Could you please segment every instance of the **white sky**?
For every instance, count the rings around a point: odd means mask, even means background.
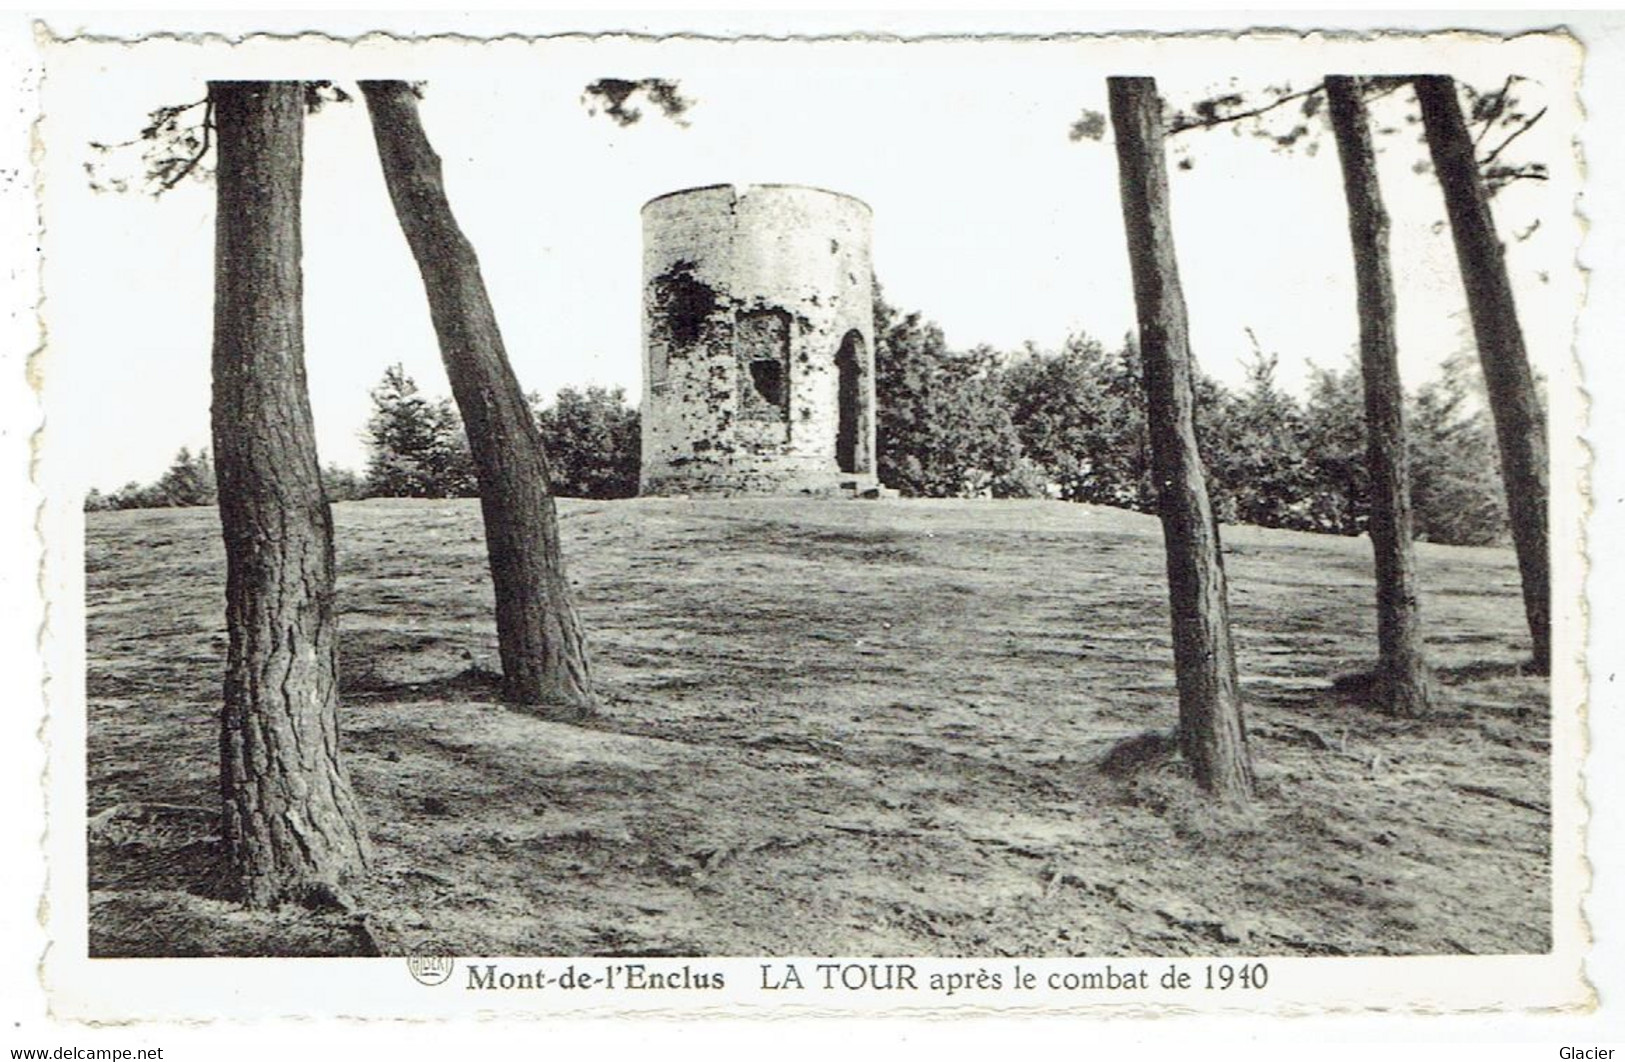
[[[1494,203],[1504,233],[1542,223],[1533,239],[1509,245],[1530,351],[1546,373],[1565,374],[1577,291],[1572,50],[1554,41],[1387,45],[1269,39],[1252,42],[744,43],[588,41],[421,47],[265,44],[244,50],[163,42],[132,48],[82,42],[53,48],[45,84],[47,435],[79,483],[109,489],[158,476],[180,446],[208,446],[213,185],[190,181],[160,199],[91,192],[83,170],[91,142],[130,138],[154,106],[202,97],[206,77],[406,77],[429,82],[422,118],[445,163],[453,207],[479,255],[516,372],[528,391],[599,382],[639,395],[640,205],[651,196],[695,184],[781,182],[824,186],[861,197],[874,208],[876,270],[889,301],[940,322],[953,346],[1054,346],[1080,330],[1115,345],[1134,324],[1111,141],[1072,143],[1066,131],[1084,108],[1104,111],[1107,73],[1154,73],[1168,99],[1188,102],[1229,83],[1248,91],[1285,80],[1303,86],[1327,71],[1445,71],[1487,85],[1514,71],[1536,77],[1551,114],[1522,141],[1524,156],[1549,162],[1554,180],[1513,186]],[[1281,382],[1298,391],[1312,363],[1341,365],[1356,343],[1352,269],[1335,149],[1327,130],[1317,156],[1272,154],[1263,142],[1222,131],[1186,135],[1196,167],[1172,172],[1176,233],[1197,358],[1227,384],[1239,381],[1250,327],[1266,351],[1279,352]],[[380,178],[363,105],[328,107],[307,124],[305,227],[306,355],[322,460],[360,469],[369,389],[398,360],[428,394],[448,393],[419,281]],[[1411,168],[1426,152],[1409,130],[1380,140],[1400,300],[1402,368],[1413,387],[1469,336],[1437,185]],[[581,87],[602,76],[677,78],[695,105],[684,129],[652,114],[630,129],[585,113]],[[1379,120],[1399,124],[1405,109],[1397,97],[1381,105]]]

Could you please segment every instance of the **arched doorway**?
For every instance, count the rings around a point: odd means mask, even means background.
[[[845,335],[836,357],[837,376],[837,404],[836,459],[839,470],[844,473],[866,473],[871,471],[866,376],[867,366],[866,345],[860,332],[854,328]]]

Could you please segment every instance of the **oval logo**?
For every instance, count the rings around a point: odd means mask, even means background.
[[[455,967],[455,957],[448,945],[436,940],[427,940],[415,944],[407,958],[407,967],[412,977],[421,984],[428,986],[440,985],[450,979]]]

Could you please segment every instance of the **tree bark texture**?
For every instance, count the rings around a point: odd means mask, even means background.
[[[1421,715],[1432,709],[1431,679],[1426,661],[1414,549],[1403,391],[1398,368],[1396,307],[1389,252],[1389,219],[1381,197],[1367,111],[1357,78],[1333,75],[1325,80],[1330,115],[1341,163],[1355,269],[1370,486],[1369,530],[1375,561],[1379,653],[1376,688],[1382,706],[1400,715]]]
[[[1228,617],[1226,584],[1217,531],[1195,437],[1194,400],[1185,303],[1180,286],[1172,234],[1161,103],[1152,78],[1116,77],[1107,79],[1119,166],[1122,203],[1139,327],[1153,464],[1165,544],[1180,713],[1180,745],[1199,785],[1228,801],[1243,802],[1251,796],[1253,778]]]
[[[1509,519],[1520,569],[1526,617],[1531,631],[1535,667],[1544,673],[1550,665],[1550,566],[1548,548],[1548,461],[1545,420],[1528,360],[1502,246],[1496,234],[1471,137],[1464,122],[1453,78],[1431,74],[1414,78],[1431,157],[1444,197],[1497,434]]]
[[[508,360],[474,250],[456,223],[444,188],[440,161],[422,129],[415,95],[405,81],[362,81],[384,177],[400,224],[421,273],[442,355],[475,461],[496,604],[496,618],[506,694],[513,702],[544,707],[562,718],[581,718],[595,709],[588,657],[562,560],[555,507],[543,445],[531,411]]]
[[[332,524],[320,477],[303,361],[300,211],[304,93],[299,82],[215,82],[209,85],[218,144],[212,428],[221,522],[227,558],[228,659],[221,736],[223,830],[244,902],[260,908],[290,900],[316,906],[346,901],[347,887],[364,869],[368,851],[361,814],[340,761]]]

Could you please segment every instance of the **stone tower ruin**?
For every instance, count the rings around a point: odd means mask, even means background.
[[[642,453],[641,494],[865,494],[875,487],[875,392],[870,208],[856,198],[818,189],[786,185],[714,186],[677,191],[647,202],[642,211],[644,244]]]

